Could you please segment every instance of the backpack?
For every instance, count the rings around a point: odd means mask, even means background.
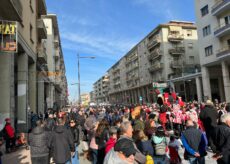
[[[155,155],[165,155],[166,153],[167,143],[166,142],[166,138],[164,137],[161,143],[157,144],[155,144]]]

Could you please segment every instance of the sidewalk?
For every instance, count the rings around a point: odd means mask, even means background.
[[[5,154],[2,157],[2,164],[31,164],[30,154],[30,150],[26,150],[26,149],[22,147],[23,148],[20,148],[16,151],[9,154]],[[84,157],[79,155],[80,160],[80,164],[88,164],[92,163],[90,162],[86,159],[82,158]],[[79,148],[79,152],[81,153],[82,146],[80,143]],[[4,147],[1,147],[1,151],[4,153],[5,151]]]
[[[26,150],[25,148],[20,148],[16,151],[8,154],[4,154],[2,157],[2,164],[31,164],[30,155],[30,150]]]

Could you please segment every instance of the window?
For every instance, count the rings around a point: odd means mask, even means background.
[[[195,60],[194,61],[194,56],[189,56],[189,62],[190,64],[194,64]]]
[[[192,30],[187,30],[187,36],[192,36]]]
[[[202,9],[201,7],[201,13],[202,17],[209,13],[208,6],[207,4],[206,7],[205,5]]]
[[[230,16],[226,16],[225,18],[224,16],[225,21],[225,25],[226,25],[230,24]]]
[[[213,54],[213,46],[209,46],[205,48],[205,56],[209,56]]]
[[[203,30],[203,37],[207,36],[211,34],[211,28],[209,24],[208,26],[204,27]]]
[[[228,39],[227,42],[229,49],[230,47],[230,39]]]
[[[188,48],[193,48],[193,43],[188,43]]]
[[[32,43],[34,43],[33,38],[33,27],[30,23],[30,39]]]

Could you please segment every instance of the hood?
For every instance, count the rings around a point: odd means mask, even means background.
[[[155,144],[158,144],[162,142],[164,138],[165,137],[161,137],[153,136],[153,138],[152,139]]]
[[[55,131],[55,132],[59,133],[63,133],[65,129],[65,126],[63,125],[61,126],[56,126]]]
[[[39,134],[43,133],[44,131],[45,130],[41,127],[35,127],[32,132],[32,133],[36,135]]]

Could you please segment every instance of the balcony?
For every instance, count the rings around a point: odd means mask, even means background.
[[[175,48],[169,49],[169,53],[174,56],[174,55],[177,56],[178,56],[185,53],[185,47],[177,47]]]
[[[56,35],[54,38],[54,44],[55,48],[59,48],[59,37]]]
[[[149,57],[148,55],[148,58],[150,61],[160,58],[162,55],[161,51],[159,50],[161,49],[157,49],[150,53]]]
[[[22,20],[22,5],[20,1],[18,0],[1,0],[0,11],[1,18],[5,20],[16,21],[21,22]]]
[[[43,39],[47,39],[47,32],[43,19],[38,19],[37,22],[38,36],[40,40]]]
[[[148,45],[147,43],[147,48],[150,49],[160,44],[161,42],[160,37],[161,36],[157,35],[154,37],[150,40],[149,41]]]
[[[158,70],[163,69],[163,65],[164,67],[163,63],[156,63],[152,65],[151,65],[149,69],[149,72],[154,72]]]
[[[217,16],[221,14],[226,11],[229,11],[230,9],[230,0],[220,0],[216,2],[212,8],[211,12],[213,16]]]
[[[56,50],[55,53],[54,57],[56,61],[57,60],[58,60],[60,56],[59,50]]]
[[[46,49],[44,45],[42,44],[40,44],[37,49],[38,54],[37,58],[38,56],[38,61],[43,64],[47,64],[47,58]]]
[[[179,33],[177,34],[169,34],[168,36],[168,40],[172,42],[180,42],[184,39],[184,35]]]
[[[230,57],[230,45],[226,47],[217,51],[216,57],[219,59],[223,59],[229,57]]]
[[[60,65],[56,65],[55,67],[55,71],[60,71]]]
[[[182,62],[180,61],[172,61],[170,65],[171,67],[171,68],[175,69],[182,68]]]
[[[134,55],[133,55],[129,57],[126,58],[125,64],[128,64],[133,61],[137,59],[138,59],[138,55],[136,54]]]
[[[45,0],[38,0],[38,15],[46,15],[47,13],[46,3]],[[19,0],[17,0],[17,1],[18,1]]]
[[[229,35],[230,33],[230,24],[223,24],[218,27],[216,29],[215,27],[214,34],[216,37],[221,37],[227,35]]]

